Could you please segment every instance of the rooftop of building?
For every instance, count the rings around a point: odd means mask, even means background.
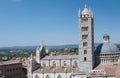
[[[36,71],[35,69],[34,73],[73,73],[71,72],[75,73],[76,71],[76,73],[80,71],[77,70],[80,68],[71,66],[62,67],[60,66],[53,67],[45,66],[47,67],[39,67]],[[120,76],[119,72],[120,74],[120,69],[119,71],[120,67],[120,64],[115,64],[117,65],[112,64],[114,65],[110,64],[101,64],[99,65],[95,68],[92,70],[99,70],[97,71],[102,70],[106,71],[105,72],[105,74],[103,76],[115,76],[115,78],[119,78]],[[100,74],[96,74],[95,76],[100,76],[98,75]],[[103,75],[100,75],[101,76]]]
[[[119,71],[120,67],[120,64],[111,64],[113,65],[107,64],[101,64],[97,66],[94,70],[103,70],[107,73],[104,75],[115,75],[115,78],[119,78],[120,76],[119,72],[120,74],[120,69]]]
[[[10,61],[6,61],[0,62],[0,65],[7,65],[14,64],[21,63],[20,60],[8,60]]]
[[[79,57],[79,55],[61,55],[57,56],[47,56],[42,59],[43,60],[49,60],[47,59],[55,60],[53,59],[58,60],[60,59],[63,60],[76,59],[80,58]]]

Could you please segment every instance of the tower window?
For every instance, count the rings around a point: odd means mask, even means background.
[[[87,50],[84,50],[84,54],[87,54]]]
[[[88,45],[87,42],[83,42],[83,47],[86,47]]]
[[[83,23],[88,21],[88,18],[86,18],[85,19],[86,15],[83,16],[84,18],[82,18],[81,22]]]
[[[82,27],[82,31],[88,31],[88,27]]]
[[[87,59],[88,58],[84,57],[84,61],[87,61]]]
[[[88,37],[88,35],[82,35],[82,39],[87,39]]]

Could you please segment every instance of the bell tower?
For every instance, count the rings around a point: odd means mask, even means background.
[[[94,23],[93,25],[94,21],[93,14],[91,10],[86,7],[86,4],[82,12],[81,13],[79,8],[78,15],[79,30],[79,70],[80,72],[84,72],[86,73],[93,69],[94,62],[93,58],[94,46]]]

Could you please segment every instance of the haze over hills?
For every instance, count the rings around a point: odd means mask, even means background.
[[[71,45],[67,44],[69,45],[59,45],[49,46],[45,45],[45,47],[48,47],[50,49],[57,49],[70,48],[78,48],[78,44],[69,44]],[[0,49],[35,49],[40,46],[14,46],[12,47],[0,47]]]
[[[70,48],[78,48],[78,44],[67,44],[63,45],[56,45],[52,46],[48,45],[50,46],[44,45],[50,49],[57,49]],[[0,47],[0,49],[35,49],[40,46],[14,46],[12,47]],[[101,43],[95,43],[95,47],[99,45]]]

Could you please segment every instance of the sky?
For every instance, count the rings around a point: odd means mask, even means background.
[[[120,0],[0,0],[0,47],[19,46],[23,46],[40,45],[41,42],[44,41],[44,44],[47,45],[54,45],[73,44],[77,44],[78,42],[78,9],[80,8],[81,12],[86,4],[88,8],[89,8],[93,11],[94,15],[94,37],[95,42],[100,43],[102,42],[102,38],[106,31],[109,35],[110,35],[111,39],[110,41],[114,43],[120,43],[120,34],[119,36],[120,30],[120,8],[119,10],[120,4]]]

